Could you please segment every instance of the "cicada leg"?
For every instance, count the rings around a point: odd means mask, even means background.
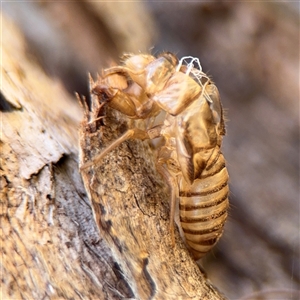
[[[134,138],[143,140],[145,139],[149,139],[149,137],[148,133],[144,131],[137,128],[134,128],[129,130],[110,145],[106,148],[100,154],[96,155],[93,159],[88,162],[83,164],[80,168],[81,171],[87,168],[92,166],[97,163],[111,151],[117,147],[126,140]]]
[[[148,139],[152,139],[160,136],[161,126],[162,125],[158,125],[149,129],[146,131],[136,128],[130,129],[121,136],[99,154],[94,157],[93,159],[88,162],[84,163],[80,168],[81,171],[87,168],[92,166],[97,163],[102,159],[111,151],[120,145],[120,144],[129,139],[138,139],[143,140]]]
[[[175,245],[175,234],[174,236],[175,227],[174,229],[175,215],[176,201],[178,185],[177,186],[176,176],[175,176],[171,174],[166,166],[166,164],[170,158],[171,154],[172,151],[170,150],[166,147],[162,147],[158,155],[158,159],[156,165],[157,171],[160,173],[167,183],[169,187],[171,192],[170,203],[170,217],[169,230],[170,230],[172,246],[174,247]]]

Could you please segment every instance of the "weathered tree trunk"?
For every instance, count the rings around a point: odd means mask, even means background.
[[[25,54],[25,46],[21,36],[12,25],[3,19],[3,36],[1,106],[2,133],[1,138],[1,253],[1,299],[8,299],[220,299],[224,298],[206,280],[196,264],[191,258],[177,232],[175,248],[172,247],[168,227],[169,219],[168,194],[154,168],[153,156],[146,143],[132,141],[125,143],[105,157],[103,161],[82,174],[85,184],[85,189],[78,169],[78,138],[77,131],[82,114],[78,105],[58,83],[48,78]],[[126,129],[126,122],[110,114],[103,120],[89,124],[85,118],[80,128],[82,159],[88,159]],[[87,192],[94,203],[99,228],[95,222]],[[106,125],[99,128],[100,121]]]

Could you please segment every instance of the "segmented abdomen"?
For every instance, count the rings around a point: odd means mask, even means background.
[[[183,178],[179,184],[179,191],[180,203],[179,207],[180,215],[180,220],[187,244],[195,259],[201,258],[215,245],[222,234],[224,225],[227,217],[227,211],[229,204],[228,196],[229,192],[228,181],[229,176],[225,165],[225,161],[221,152],[218,152],[213,165],[208,169],[203,170],[198,179],[195,180],[192,185],[187,184]]]

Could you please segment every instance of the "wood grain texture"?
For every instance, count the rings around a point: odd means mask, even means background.
[[[19,38],[14,31],[11,35],[7,24],[3,23],[2,35],[9,35],[10,43],[3,41],[3,50],[6,43],[23,79],[21,87],[15,86],[16,97],[7,97],[3,109],[7,112],[16,109],[16,129],[23,125],[19,119],[23,114],[19,101],[23,96],[19,94],[28,83],[24,78],[37,78],[35,85],[40,87],[41,75],[35,76],[24,65],[27,60],[32,64],[37,60],[51,76],[59,79],[64,87],[72,94],[76,91],[87,95],[86,72],[95,73],[108,65],[112,59],[117,60],[130,42],[121,37],[131,37],[129,31],[121,32],[134,24],[143,30],[143,37],[138,39],[130,50],[134,53],[146,50],[153,54],[168,50],[180,56],[187,53],[199,57],[204,70],[209,71],[219,89],[228,121],[227,126],[228,134],[224,140],[223,150],[230,175],[230,209],[223,236],[211,252],[202,259],[202,264],[210,280],[231,299],[299,299],[299,293],[292,290],[300,290],[299,231],[299,29],[299,2],[209,2],[197,1],[187,3],[178,1],[172,3],[153,1],[144,2],[146,13],[154,25],[143,22],[145,14],[138,13],[138,9],[133,13],[134,6],[127,5],[127,12],[115,1],[114,17],[102,18],[106,13],[104,7],[98,16],[88,2],[19,2],[7,1],[2,3],[2,14],[9,14],[27,38],[26,53],[32,54],[29,60],[19,57],[16,42]],[[106,248],[105,258],[109,257],[109,249],[99,235],[94,223],[87,198],[81,192],[78,200],[72,193],[63,192],[73,201],[58,202],[60,218],[68,215],[66,211],[72,212],[71,224],[83,224],[84,240],[88,247],[82,246],[82,253],[90,257],[85,268],[93,279],[102,278],[96,270],[103,270],[106,275],[104,286],[110,293],[114,286],[123,286],[117,264],[105,262],[97,250]],[[39,93],[39,99],[34,106],[35,111],[43,106],[45,95],[50,94],[48,109],[60,102],[67,112],[71,107],[63,103],[61,92],[52,94],[57,83],[50,82],[48,91]],[[18,152],[15,157],[9,156],[10,169],[15,164],[31,166],[32,170],[38,170],[43,164],[32,159],[32,155],[22,155]],[[113,18],[132,23],[110,30],[114,25]],[[77,142],[70,128],[64,142],[71,138],[75,150]],[[47,124],[46,131],[53,127],[47,121],[49,116],[45,113],[39,124]],[[34,147],[39,141],[43,147],[42,130],[33,141]],[[6,71],[12,77],[19,72],[7,67]],[[80,187],[80,182],[71,180],[73,193],[75,187]],[[2,143],[0,156],[5,152],[7,145]],[[8,183],[1,177],[1,190]],[[98,299],[95,291],[86,297]],[[76,125],[69,124],[76,132],[79,122],[79,116]],[[14,141],[13,146],[22,150],[21,144]],[[78,237],[76,226],[69,225]],[[79,173],[71,171],[66,177]],[[20,181],[11,187],[21,186]],[[58,178],[65,185],[65,179]],[[60,157],[60,152],[52,158]],[[53,122],[59,124],[59,118]],[[150,33],[153,29],[155,37]]]
[[[127,141],[104,157],[102,161],[93,166],[82,171],[83,180],[91,201],[94,212],[94,216],[100,232],[109,245],[118,261],[124,277],[127,278],[131,289],[137,299],[222,299],[221,295],[214,291],[208,283],[203,284],[203,275],[189,254],[178,233],[176,235],[176,245],[172,248],[171,237],[169,230],[169,210],[168,201],[169,197],[165,187],[155,169],[153,155],[146,142],[136,141]],[[99,116],[97,104],[98,100],[93,94],[92,99],[92,112],[86,111],[86,119],[82,122],[80,134],[81,165],[89,161],[109,145],[128,128],[126,120],[119,114],[112,110],[107,109],[105,118],[95,122]],[[187,276],[188,280],[183,279]]]
[[[102,224],[111,235],[109,239],[104,230],[99,231],[94,220],[92,209],[78,170],[78,136],[77,132],[82,113],[75,98],[69,95],[59,83],[48,77],[26,52],[26,44],[20,32],[3,16],[2,23],[5,28],[3,32],[3,58],[1,66],[2,82],[0,103],[2,127],[0,144],[1,166],[0,173],[1,195],[0,234],[1,254],[0,267],[1,275],[0,294],[2,299],[148,299],[155,299],[155,295],[166,295],[165,299],[179,299],[175,293],[179,290],[182,300],[199,295],[205,299],[224,299],[221,295],[207,282],[193,261],[189,258],[183,245],[176,252],[168,253],[169,261],[159,255],[161,245],[151,245],[154,232],[158,232],[166,246],[168,231],[163,226],[168,218],[167,204],[163,200],[163,196],[154,194],[156,181],[150,167],[152,159],[147,160],[140,148],[134,144],[122,151],[123,155],[113,157],[109,164],[99,167],[107,171],[102,178],[100,172],[91,186],[92,192],[103,195],[104,203],[102,212],[104,216]],[[110,216],[111,212],[117,212],[115,204],[123,205],[118,216]],[[160,277],[161,281],[155,285],[155,273],[169,275]],[[109,128],[108,136],[117,134],[114,127]],[[93,135],[97,142],[102,135],[101,130]],[[138,159],[129,162],[132,154],[137,155]],[[132,175],[135,184],[130,185],[130,177],[122,177]],[[140,224],[140,216],[146,216],[146,220]],[[173,267],[165,262],[173,262]],[[153,265],[153,258],[158,260]],[[152,256],[150,250],[157,254]],[[160,222],[155,223],[157,216]],[[92,147],[90,151],[98,151]],[[144,200],[139,199],[142,194]],[[145,163],[144,168],[139,168]],[[101,180],[102,185],[97,184]],[[145,221],[149,221],[150,227]]]

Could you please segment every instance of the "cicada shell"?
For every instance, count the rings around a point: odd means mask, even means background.
[[[136,128],[131,129],[118,139],[91,162],[85,164],[80,168],[84,168],[103,158],[106,153],[127,139],[131,138],[148,139],[163,137],[165,142],[158,151],[157,164],[158,170],[170,186],[171,194],[170,230],[174,241],[173,232],[176,197],[179,197],[180,222],[188,248],[195,259],[201,258],[215,245],[222,234],[227,214],[229,203],[228,173],[225,164],[225,160],[221,150],[222,139],[225,134],[225,127],[222,107],[218,90],[216,86],[202,70],[199,60],[193,57],[184,57],[179,60],[172,53],[166,52],[157,57],[143,54],[135,55],[127,55],[122,65],[104,70],[93,90],[100,102],[113,108],[134,119],[153,119],[162,111],[166,112],[164,123],[151,127],[152,122],[148,122],[149,126],[144,131]]]

